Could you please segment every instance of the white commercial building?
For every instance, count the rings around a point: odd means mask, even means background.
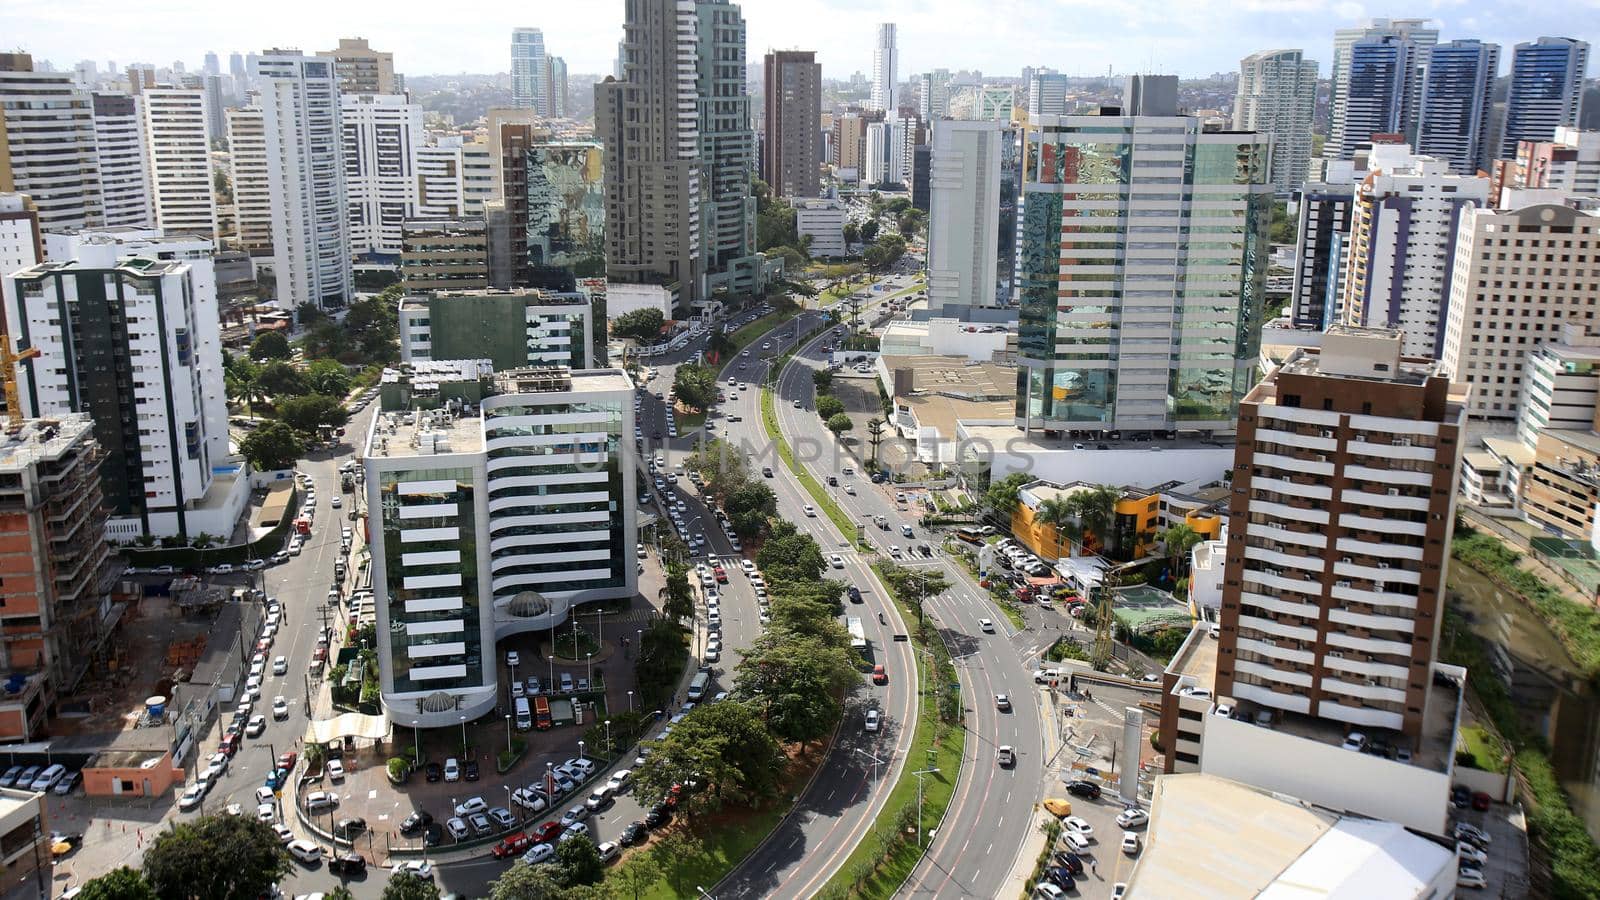
[[[974,362],[992,362],[1006,350],[1015,328],[1015,321],[1007,325],[969,323],[953,317],[933,317],[925,320],[894,319],[885,325],[880,336],[880,352],[882,356],[963,356]]]
[[[930,309],[941,310],[990,306],[995,302],[1000,232],[1002,142],[1016,134],[999,121],[938,120],[932,123],[933,133],[930,145],[927,288]]]
[[[1507,191],[1505,209],[1463,209],[1455,234],[1441,367],[1445,373],[1474,387],[1469,412],[1474,417],[1515,420],[1522,405],[1524,362],[1541,344],[1558,342],[1565,322],[1591,323],[1600,307],[1600,293],[1591,279],[1600,274],[1600,202],[1590,201],[1586,208],[1576,208],[1559,192],[1544,190]]]
[[[149,227],[155,222],[140,96],[95,93],[92,97],[95,137],[95,156],[104,224],[109,227]]]
[[[162,86],[143,90],[140,95],[146,153],[150,168],[150,185],[154,203],[155,226],[163,231],[198,234],[210,238],[217,238],[217,217],[207,131],[208,107],[204,90]]]
[[[353,298],[346,187],[344,178],[338,78],[333,57],[306,56],[294,51],[273,51],[255,59],[252,71],[260,86],[257,104],[262,110],[272,214],[273,258],[278,303],[292,308],[307,302],[319,307],[343,307]]]
[[[460,136],[441,136],[434,143],[418,147],[416,165],[418,188],[418,218],[480,217],[484,215],[483,203],[496,197],[495,177],[500,165],[486,142],[464,142]]]
[[[375,418],[364,452],[369,509],[375,510],[372,551],[382,703],[392,722],[412,727],[450,727],[494,709],[501,694],[495,642],[515,634],[549,629],[566,621],[581,604],[633,596],[638,587],[633,548],[636,541],[631,379],[620,370],[571,371],[558,367],[499,372],[474,413],[457,406],[384,412]]]
[[[73,72],[34,72],[32,57],[25,53],[0,53],[0,171],[0,184],[10,191],[29,195],[35,203],[43,231],[72,230],[103,225],[92,102],[89,94],[77,85]]]
[[[1287,194],[1296,190],[1306,181],[1312,143],[1312,127],[1318,80],[1318,63],[1304,58],[1299,49],[1279,49],[1252,54],[1242,60],[1233,116],[1234,130],[1266,132],[1273,136],[1271,180],[1277,193]]]
[[[165,235],[152,231],[118,229],[46,236],[49,261],[18,272],[5,279],[6,319],[14,349],[37,348],[42,355],[19,365],[19,387],[26,416],[34,417],[83,412],[95,417],[96,438],[108,458],[102,470],[110,516],[107,536],[126,541],[140,536],[229,535],[248,498],[248,478],[229,455],[212,242],[200,236]]]
[[[840,257],[846,255],[843,227],[845,223],[847,207],[842,201],[825,199],[798,199],[794,201],[797,234],[802,239],[810,237],[809,254],[815,258]]]
[[[878,26],[876,42],[873,53],[873,69],[871,91],[868,105],[869,109],[883,111],[892,116],[897,111],[897,68],[898,58],[896,25],[892,23],[883,23]]]
[[[402,95],[344,95],[340,97],[343,138],[343,161],[350,227],[351,253],[358,256],[378,255],[397,256],[401,251],[402,222],[418,215],[420,178],[417,155],[424,142],[422,107]]]
[[[43,254],[42,236],[39,227],[37,213],[34,209],[30,198],[18,193],[0,193],[0,279],[19,269],[27,268],[39,262]]]
[[[256,257],[270,257],[273,244],[273,210],[263,113],[259,107],[228,108],[225,113],[230,179],[234,202],[234,247]]]
[[[1442,352],[1450,281],[1450,261],[1458,223],[1468,211],[1487,202],[1489,183],[1488,178],[1451,174],[1447,161],[1413,154],[1407,144],[1374,145],[1369,159],[1370,175],[1357,190],[1352,215],[1342,307],[1343,322],[1349,325],[1398,328],[1405,334],[1404,355],[1438,358]]]

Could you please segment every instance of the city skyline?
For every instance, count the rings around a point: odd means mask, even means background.
[[[938,67],[975,69],[999,76],[1017,75],[1022,65],[1041,65],[1082,76],[1143,71],[1192,77],[1237,71],[1240,58],[1266,49],[1299,48],[1321,63],[1320,77],[1327,77],[1333,31],[1371,17],[1429,17],[1445,40],[1471,37],[1509,47],[1548,34],[1598,42],[1600,29],[1573,30],[1574,16],[1559,8],[1520,9],[1500,0],[1467,8],[1449,0],[1425,0],[1397,6],[1327,0],[1253,0],[1222,10],[1175,6],[1144,0],[1091,4],[1065,0],[1049,5],[979,4],[970,0],[939,0],[931,5],[892,0],[864,8],[837,0],[799,6],[769,2],[745,3],[752,58],[771,50],[816,48],[825,79],[845,79],[858,72],[870,77],[877,24],[897,23],[901,79]],[[594,16],[594,7],[556,7],[532,16],[497,11],[493,17],[462,16],[473,25],[440,31],[437,17],[423,10],[353,3],[334,10],[289,0],[271,23],[218,16],[173,16],[159,33],[138,27],[149,12],[92,0],[68,5],[28,0],[9,5],[0,22],[16,46],[65,70],[81,59],[168,65],[175,59],[200,70],[205,53],[256,52],[275,45],[316,52],[342,36],[359,35],[396,56],[396,69],[409,75],[494,74],[509,71],[503,47],[512,27],[542,27],[547,45],[561,48],[573,73],[610,73],[623,11],[620,1]],[[1228,40],[1195,42],[1195,34],[1228,35]],[[137,33],[137,45],[121,39]]]

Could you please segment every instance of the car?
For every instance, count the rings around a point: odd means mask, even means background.
[[[1057,898],[1062,898],[1066,895],[1059,886],[1050,881],[1042,881],[1037,883],[1034,890],[1033,897],[1039,900],[1057,900]]]
[[[672,818],[672,807],[663,802],[651,808],[643,821],[646,827],[653,830],[667,824]]]
[[[583,822],[575,822],[564,831],[558,839],[557,843],[564,843],[577,837],[588,837],[590,834],[589,826]]]
[[[1125,830],[1148,824],[1148,814],[1145,810],[1138,808],[1127,808],[1115,818],[1117,826]]]
[[[997,710],[1004,712],[1009,712],[1012,707],[1008,695],[1004,693],[996,693],[995,700]]]
[[[1365,735],[1359,732],[1350,732],[1345,739],[1341,746],[1342,749],[1351,750],[1358,752],[1366,749],[1368,741]]]
[[[881,685],[886,685],[889,679],[885,668],[883,664],[877,664],[873,666],[872,675],[872,680],[874,684]]]
[[[194,784],[184,791],[179,800],[179,810],[188,811],[198,808],[203,801],[207,792],[207,786],[200,784]]]
[[[455,816],[462,817],[486,811],[489,805],[480,797],[475,797],[470,798],[454,807]]]
[[[1471,801],[1471,805],[1474,810],[1481,811],[1487,811],[1490,807],[1492,799],[1488,793],[1480,791],[1472,793]]]
[[[1474,864],[1480,867],[1487,862],[1487,854],[1483,850],[1468,842],[1458,841],[1456,847],[1458,859],[1462,862]]]
[[[511,799],[513,803],[524,808],[533,813],[542,812],[547,806],[547,802],[541,793],[537,790],[526,788],[520,788],[512,792]]]
[[[564,830],[562,826],[553,821],[547,821],[532,831],[531,835],[537,843],[550,843],[555,841]]]
[[[468,760],[463,766],[463,773],[465,780],[471,782],[479,780],[480,774],[480,770],[478,762],[474,760]]]
[[[573,677],[569,672],[564,672],[559,675],[560,692],[569,693],[574,690],[574,682]]]
[[[1470,789],[1462,785],[1455,785],[1451,791],[1451,801],[1452,805],[1459,809],[1464,809],[1470,804],[1472,792]],[[3,786],[3,779],[0,779],[0,786]]]
[[[458,782],[461,778],[461,768],[458,760],[454,758],[448,758],[444,764],[443,775],[445,782]]]
[[[275,697],[272,704],[272,714],[274,719],[279,720],[286,719],[289,714],[288,704],[286,698],[280,695]]]
[[[256,789],[254,794],[254,798],[257,804],[269,803],[273,803],[277,796],[276,792],[272,787],[263,786]]]
[[[850,602],[859,604],[864,602],[861,591],[856,586],[851,585],[847,587],[847,595]]]
[[[502,838],[491,850],[494,857],[502,859],[523,854],[534,845],[533,838],[526,833],[520,831]]]
[[[246,737],[255,738],[261,736],[265,731],[267,724],[267,718],[263,715],[257,715],[249,719],[244,731]]]
[[[428,860],[414,860],[403,861],[393,865],[391,877],[398,876],[404,874],[426,881],[431,881],[433,877],[433,866]]]
[[[336,509],[340,508],[342,504],[342,498],[338,495],[334,495],[331,499],[330,503],[332,508]]]
[[[287,825],[277,822],[273,822],[270,827],[281,845],[286,845],[295,839],[294,833]]]
[[[475,813],[467,818],[467,823],[476,835],[485,835],[491,833],[494,829],[493,824],[485,813]]]
[[[1454,827],[1454,836],[1459,840],[1465,840],[1485,848],[1492,842],[1491,836],[1483,830],[1467,822],[1457,822]]]
[[[803,506],[804,515],[808,517],[816,517],[816,512],[814,507],[808,503]]]
[[[323,847],[308,840],[300,839],[290,842],[285,848],[290,855],[309,866],[321,860],[323,856]]]
[[[614,771],[609,778],[608,782],[612,787],[614,791],[619,792],[631,781],[632,775],[632,770],[624,768]]]
[[[511,650],[506,652],[506,663],[507,667],[514,668],[520,665],[520,656],[517,651]],[[640,545],[642,551],[643,545]]]
[[[985,618],[980,620],[980,630],[985,633],[995,633],[995,628],[994,623],[989,619]]]
[[[621,833],[619,841],[623,847],[638,845],[646,842],[648,835],[648,829],[643,821],[634,821],[625,827]]]
[[[864,730],[867,732],[875,732],[879,731],[881,722],[880,712],[875,707],[866,711],[864,719]]]
[[[295,751],[287,751],[279,755],[277,762],[278,768],[288,771],[293,771],[298,760],[298,753]]]
[[[336,807],[340,801],[338,795],[332,792],[316,791],[305,795],[305,805],[308,812],[323,811]]]
[[[1064,867],[1057,866],[1048,868],[1045,874],[1050,882],[1066,891],[1074,891],[1076,886],[1072,871]]]
[[[580,803],[568,809],[561,818],[560,824],[564,829],[582,821],[588,817],[590,813],[589,809]]]
[[[0,787],[13,787],[18,780],[24,768],[22,765],[11,765],[0,777]]]
[[[505,807],[493,807],[486,812],[490,820],[501,830],[508,830],[517,826],[519,822],[518,818]]]
[[[327,774],[330,779],[334,781],[344,780],[345,772],[341,761],[337,759],[332,759],[327,761],[325,768]]]
[[[56,784],[52,790],[56,795],[63,796],[69,795],[82,780],[82,775],[81,771],[74,770],[67,773]]]
[[[547,862],[555,856],[556,849],[554,843],[548,842],[543,842],[533,845],[522,857],[522,861],[529,865],[536,865]]]
[[[1062,826],[1065,830],[1070,831],[1089,841],[1093,841],[1093,827],[1088,821],[1078,816],[1072,815],[1061,819]]]
[[[1456,883],[1458,887],[1473,888],[1487,888],[1487,879],[1481,868],[1464,866],[1458,869],[1458,875]]]
[[[409,835],[422,830],[433,823],[433,816],[425,810],[414,810],[400,823],[399,830],[402,835]]]
[[[1065,869],[1074,876],[1081,875],[1084,870],[1083,858],[1077,854],[1069,851],[1057,851],[1050,860],[1057,866]]]
[[[1088,799],[1100,799],[1103,789],[1095,782],[1083,780],[1075,780],[1067,783],[1067,789],[1070,794]]]
[[[1122,838],[1121,847],[1123,853],[1130,856],[1135,856],[1139,853],[1140,847],[1140,839],[1138,833],[1131,831],[1124,831]]]
[[[38,776],[42,767],[35,765],[25,768],[16,781],[16,786],[20,789],[26,790]]]
[[[364,876],[367,870],[367,862],[364,857],[356,853],[346,853],[328,861],[327,868],[330,873],[343,877]]]
[[[466,822],[462,817],[457,816],[449,818],[445,824],[446,829],[455,840],[459,841],[467,839],[470,836],[471,832]]]
[[[1003,767],[1009,767],[1015,764],[1015,752],[1013,747],[1009,745],[1000,745],[996,752],[997,764]]]
[[[334,825],[334,835],[339,838],[350,839],[366,831],[368,827],[365,818],[354,817],[341,820]]]
[[[273,662],[273,674],[279,676],[286,675],[288,667],[288,662],[286,656],[278,655]]]

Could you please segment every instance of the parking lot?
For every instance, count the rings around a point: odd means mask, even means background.
[[[1466,822],[1486,832],[1490,839],[1485,851],[1486,858],[1481,868],[1487,883],[1478,893],[1485,897],[1523,897],[1529,894],[1528,861],[1528,843],[1525,816],[1520,806],[1495,803],[1485,812],[1469,808],[1453,810],[1452,822]]]

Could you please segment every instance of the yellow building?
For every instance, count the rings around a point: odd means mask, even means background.
[[[1012,515],[1011,530],[1015,538],[1043,559],[1054,560],[1072,553],[1071,541],[1062,541],[1053,525],[1038,520],[1038,511],[1046,501],[1093,491],[1100,486],[1082,482],[1059,486],[1043,480],[1024,485],[1019,492],[1019,501]],[[1161,497],[1159,493],[1137,488],[1125,488],[1113,508],[1114,545],[1119,557],[1138,558],[1150,553],[1162,528],[1160,515]],[[1079,553],[1099,554],[1105,549],[1103,537],[1085,531]],[[1220,519],[1213,532],[1220,527]]]

